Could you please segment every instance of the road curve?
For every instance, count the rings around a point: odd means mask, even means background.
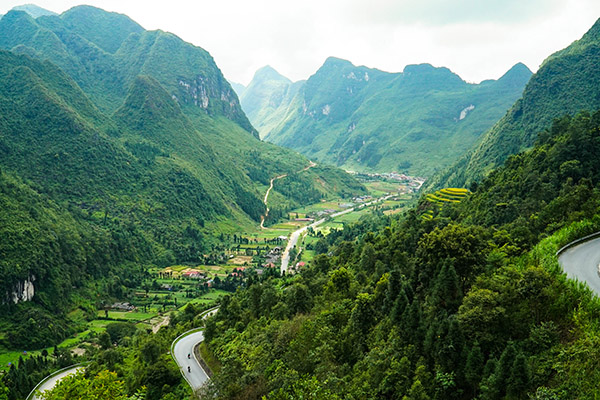
[[[205,384],[210,378],[197,359],[194,353],[194,348],[204,340],[203,330],[196,329],[186,332],[176,338],[172,347],[172,355],[179,367],[181,373],[192,388],[194,392]],[[205,319],[213,315],[218,311],[218,307],[214,307],[206,312],[201,319]],[[188,366],[191,368],[188,373]]]
[[[204,385],[209,379],[208,375],[201,366],[194,353],[194,349],[196,345],[204,340],[203,331],[198,331],[188,334],[185,333],[178,339],[173,347],[172,354],[179,367],[182,374],[194,391],[195,391]],[[188,373],[188,367],[190,367],[190,371]],[[189,354],[191,358],[187,358]]]
[[[65,369],[55,375],[49,377],[36,386],[32,392],[27,398],[31,400],[37,400],[41,398],[38,395],[53,388],[60,380],[81,370],[85,370],[85,367],[81,365]]]
[[[265,194],[263,202],[266,206],[266,210],[265,215],[262,215],[261,218],[260,228],[265,230],[264,222],[268,216],[270,210],[267,205],[268,199],[270,192],[273,188],[275,180],[284,178],[288,176],[287,174],[283,174],[270,179],[270,185],[268,189]],[[317,164],[310,160],[309,161],[309,165],[306,167],[296,172],[298,173],[306,171],[311,168],[316,166]]]
[[[586,282],[595,293],[600,296],[600,277],[598,271],[598,267],[600,263],[600,238],[596,238],[582,243],[568,249],[562,252],[559,257],[559,262],[569,278]]]

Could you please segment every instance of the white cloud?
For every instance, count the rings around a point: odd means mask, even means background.
[[[127,14],[147,29],[161,29],[172,32],[186,40],[209,51],[228,79],[247,84],[257,69],[268,64],[293,80],[304,79],[314,73],[328,56],[337,56],[359,64],[390,71],[401,71],[406,64],[427,62],[437,66],[446,66],[468,81],[476,82],[489,78],[497,78],[517,62],[523,62],[535,71],[547,56],[581,37],[600,15],[600,3],[596,0],[423,0],[305,0],[296,2],[277,0],[228,0],[214,1],[174,0],[168,1],[128,0],[86,0],[86,4]],[[61,13],[79,2],[71,0],[37,0],[39,6]],[[0,14],[21,2],[13,0],[2,0]]]

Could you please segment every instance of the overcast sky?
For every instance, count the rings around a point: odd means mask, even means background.
[[[300,0],[88,0],[83,3],[75,0],[37,0],[36,5],[60,13],[78,4],[87,4],[126,14],[147,29],[160,29],[172,32],[184,39],[209,51],[227,79],[247,85],[257,69],[268,64],[292,80],[306,79],[317,70],[328,56],[344,58],[356,64],[393,72],[402,71],[406,64],[425,63],[448,67],[469,82],[479,82],[484,79],[496,79],[517,62],[523,62],[534,72],[548,55],[565,47],[582,36],[600,16],[600,0]],[[24,1],[0,0],[0,15]]]

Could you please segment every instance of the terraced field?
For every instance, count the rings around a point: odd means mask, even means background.
[[[449,203],[458,203],[464,199],[470,192],[466,189],[462,188],[445,188],[426,195],[426,200],[430,206],[422,215],[422,218],[426,220],[430,220],[434,218],[435,213],[439,211],[445,205]]]

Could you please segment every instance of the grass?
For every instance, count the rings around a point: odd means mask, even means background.
[[[218,374],[221,369],[221,365],[208,348],[206,342],[202,342],[198,347],[198,349],[200,356],[208,366],[213,374]]]
[[[108,319],[122,319],[134,322],[137,322],[146,320],[156,316],[156,313],[148,313],[132,311],[127,312],[119,311],[108,311]],[[99,318],[106,316],[104,310],[99,310],[97,314]]]

